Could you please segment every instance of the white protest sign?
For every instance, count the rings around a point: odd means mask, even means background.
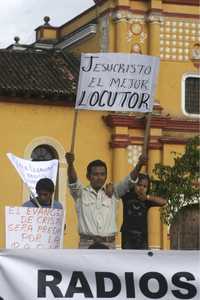
[[[25,184],[28,186],[31,191],[35,196],[37,195],[35,189],[36,184],[39,179],[43,178],[47,178],[51,179],[54,183],[54,185],[56,185],[56,181],[58,166],[58,161],[57,159],[46,161],[31,161],[20,158],[11,153],[7,153],[7,156],[15,168]]]
[[[158,57],[136,54],[114,53],[88,53],[86,54],[82,54],[81,59],[80,71],[76,104],[76,109],[99,110],[138,112],[147,112],[152,111],[156,83],[160,59]]]
[[[21,207],[6,207],[6,249],[25,249],[34,248],[53,249],[62,247],[62,238],[64,222],[64,210],[62,209],[43,208]]]
[[[155,251],[148,255],[148,251],[132,250],[106,250],[82,249],[38,250],[34,249],[24,250],[14,250],[2,250],[0,253],[0,280],[1,284],[0,295],[0,299],[7,300],[29,300],[44,299],[48,300],[59,299],[66,299],[81,300],[85,299],[102,300],[110,299],[121,300],[131,299],[136,300],[148,300],[152,299],[169,300],[187,299],[196,300],[200,299],[199,273],[200,267],[200,251]]]

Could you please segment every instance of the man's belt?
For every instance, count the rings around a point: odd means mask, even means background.
[[[115,235],[109,236],[102,236],[90,235],[80,234],[80,238],[84,240],[92,240],[96,242],[114,242],[115,240]]]

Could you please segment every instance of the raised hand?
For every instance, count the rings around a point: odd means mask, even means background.
[[[141,166],[146,165],[148,160],[146,155],[142,154],[141,154],[138,160],[138,164]]]
[[[68,164],[68,165],[72,165],[74,162],[75,158],[74,153],[71,152],[67,152],[65,155],[66,160]]]

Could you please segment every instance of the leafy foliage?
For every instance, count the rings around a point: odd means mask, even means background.
[[[153,192],[167,199],[168,199],[167,205],[162,209],[161,217],[163,222],[169,225],[171,224],[178,211],[184,206],[199,202],[199,183],[200,157],[200,139],[198,136],[189,140],[186,145],[185,152],[182,156],[174,151],[174,166],[165,166],[161,164],[156,164],[153,173],[157,176],[152,178],[152,192]]]

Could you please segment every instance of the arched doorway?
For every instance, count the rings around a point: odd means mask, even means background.
[[[30,160],[47,160],[52,159],[54,158],[59,160],[58,179],[56,190],[56,192],[55,199],[60,201],[65,209],[66,205],[66,192],[67,174],[66,167],[65,150],[62,145],[59,141],[51,137],[47,136],[39,136],[41,137],[37,137],[30,141],[30,142],[26,147],[24,153],[24,158]],[[28,191],[26,186],[24,183],[23,188],[23,194],[22,198],[24,203],[28,198],[29,196],[29,191]]]
[[[176,250],[199,250],[200,248],[200,239],[199,241],[200,233],[200,214],[199,203],[183,207],[177,214],[172,225],[171,226],[170,231],[171,245],[171,249]]]
[[[31,157],[32,161],[46,161],[54,159],[59,159],[58,155],[56,151],[52,146],[44,144],[40,145],[39,145],[35,148],[33,150],[31,154]],[[59,176],[57,176],[56,187],[54,195],[55,200],[56,199],[58,199],[58,196]],[[58,172],[59,174],[59,169]]]

